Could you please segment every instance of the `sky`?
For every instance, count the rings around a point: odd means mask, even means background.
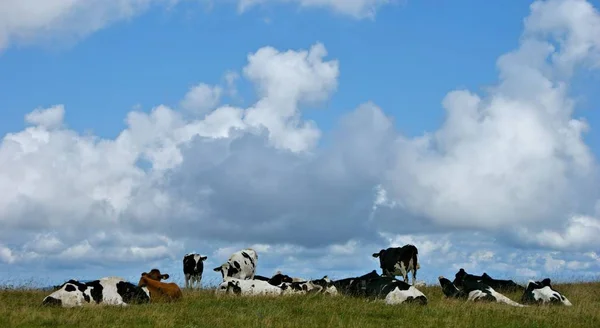
[[[203,284],[216,284],[221,274],[212,271],[236,251],[250,246],[258,252],[257,274],[268,276],[279,270],[292,276],[344,278],[379,270],[379,261],[371,255],[384,248],[413,244],[420,250],[418,280],[434,283],[440,274],[452,278],[459,268],[521,282],[546,278],[565,281],[597,279],[600,266],[600,178],[598,174],[600,106],[600,14],[598,1],[570,0],[525,1],[303,0],[47,0],[6,0],[0,7],[0,285],[50,285],[72,278],[85,280],[117,275],[136,282],[140,273],[158,267],[183,285],[182,256],[193,251],[207,256]]]

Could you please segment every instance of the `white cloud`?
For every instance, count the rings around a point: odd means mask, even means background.
[[[33,0],[5,0],[0,3],[0,51],[12,43],[22,43],[27,44],[54,37],[79,39],[99,30],[114,22],[132,17],[145,10],[154,3],[161,3],[174,4],[178,0],[47,0],[43,1]]]
[[[25,116],[25,121],[30,124],[42,126],[49,129],[55,128],[60,126],[63,122],[65,111],[63,105],[58,105],[45,109],[39,108],[30,113]]]
[[[250,7],[271,2],[290,3],[297,3],[303,7],[325,7],[330,8],[336,12],[346,15],[349,15],[358,19],[370,18],[374,18],[375,15],[378,8],[384,5],[394,2],[390,0],[239,0],[238,10],[241,12],[247,11]]]
[[[2,0],[0,4],[0,52],[12,44],[31,44],[52,41],[76,41],[83,38],[116,22],[133,18],[153,6],[161,4],[171,8],[177,5],[182,0],[27,0]],[[386,0],[303,0],[292,1],[304,7],[326,7],[342,14],[360,18],[374,17],[376,9],[392,1]],[[261,0],[240,0],[238,8],[242,11],[253,4],[272,2]]]
[[[577,250],[596,249],[600,248],[600,242],[597,237],[600,233],[600,220],[586,216],[574,216],[569,219],[559,231],[543,229],[539,232],[530,232],[526,230],[521,232],[521,237],[531,243],[535,243],[539,245],[553,249],[566,250],[573,249]]]
[[[596,26],[600,20],[598,13],[590,6],[581,6],[582,1],[572,0],[566,7],[576,6],[579,14],[574,16],[558,13],[564,6],[534,4],[518,49],[500,57],[497,63],[501,80],[484,98],[466,90],[451,91],[442,101],[448,117],[439,130],[416,139],[398,138],[395,165],[387,173],[385,187],[389,199],[402,202],[409,211],[431,219],[437,224],[464,228],[503,229],[513,226],[557,226],[574,212],[589,210],[593,203],[597,165],[582,136],[587,129],[586,121],[572,117],[575,103],[568,95],[568,79],[555,79],[568,61],[570,67],[598,56],[600,48],[584,46],[590,42],[589,38],[580,36],[582,23],[577,17],[585,17],[584,25]],[[555,49],[552,45],[553,39],[546,39],[556,26],[560,26],[563,38],[568,40]],[[560,18],[560,23],[552,24],[551,17]],[[551,0],[548,4],[569,2]],[[547,24],[533,23],[544,20]]]
[[[200,116],[205,114],[214,109],[218,106],[223,91],[221,87],[217,86],[213,86],[203,83],[199,83],[189,89],[180,104],[183,109]]]
[[[28,128],[4,136],[0,144],[0,254],[2,261],[20,265],[74,266],[130,264],[137,270],[156,263],[170,263],[191,249],[212,255],[207,262],[217,265],[237,249],[254,245],[260,250],[261,270],[281,268],[297,274],[314,275],[324,271],[336,276],[365,273],[378,267],[372,253],[387,246],[415,243],[419,248],[425,275],[454,274],[458,268],[506,275],[553,272],[562,268],[593,271],[599,261],[581,253],[598,251],[591,234],[599,225],[594,213],[598,199],[596,161],[582,137],[587,128],[585,121],[571,117],[576,104],[569,96],[570,67],[575,74],[579,64],[593,62],[599,49],[582,45],[593,42],[577,26],[581,21],[553,12],[563,7],[535,5],[518,49],[498,58],[500,82],[483,97],[466,90],[451,91],[442,102],[448,116],[439,130],[413,139],[397,134],[392,119],[373,103],[366,102],[341,118],[331,133],[322,133],[314,122],[302,118],[302,107],[326,101],[337,88],[340,68],[337,59],[327,59],[326,47],[318,42],[306,50],[279,50],[266,46],[249,55],[242,77],[254,84],[258,100],[246,108],[219,105],[214,90],[231,90],[236,78],[231,76],[202,96],[182,96],[207,115],[190,117],[161,104],[149,112],[133,111],[126,116],[127,127],[113,140],[82,134],[65,127],[63,106],[59,105],[27,114]],[[503,236],[514,244],[576,252],[571,258],[542,251],[542,257],[503,251]],[[539,23],[557,15],[561,18],[562,39],[571,40],[553,48],[555,24]],[[580,6],[578,15],[593,26],[600,16],[588,7]]]

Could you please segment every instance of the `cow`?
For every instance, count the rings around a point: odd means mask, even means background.
[[[227,262],[213,269],[216,272],[221,272],[224,281],[226,277],[242,279],[254,279],[258,257],[257,253],[252,249],[248,248],[236,252],[231,255]]]
[[[248,296],[263,295],[276,295],[274,296],[282,295],[283,291],[286,287],[273,285],[266,281],[251,279],[241,279],[229,277],[225,277],[224,281],[218,285],[215,291],[216,294],[231,294]]]
[[[285,282],[286,283],[290,283],[294,282],[294,278],[291,277],[287,275],[282,274],[279,270],[270,278],[264,277],[265,276],[255,275],[253,280],[257,280],[266,281],[272,285],[278,286]]]
[[[322,277],[324,278],[319,279],[303,281],[299,281],[287,282],[283,283],[284,294],[325,294],[334,296],[338,295],[337,289],[334,285],[333,281],[326,276]]]
[[[282,273],[280,272],[282,271],[278,271],[270,278],[259,275],[255,275],[253,279],[267,281],[272,284],[275,285],[279,285],[283,282],[289,283],[294,282],[304,282],[308,280],[306,279],[295,277],[291,277]]]
[[[546,278],[541,281],[536,281],[530,280],[521,298],[521,302],[525,304],[546,304],[559,305],[572,306],[571,302],[563,295],[554,289],[552,287],[550,278]]]
[[[138,287],[144,287],[148,289],[150,294],[152,303],[166,301],[166,302],[177,301],[183,297],[181,290],[176,283],[165,283],[154,279],[150,277],[148,273],[143,272],[138,283]]]
[[[443,294],[448,298],[463,299],[470,301],[489,301],[507,304],[513,306],[522,307],[525,306],[513,301],[484,283],[479,281],[467,280],[463,281],[461,288],[459,288],[447,278],[440,276],[438,279],[442,289]]]
[[[99,304],[125,306],[131,304],[148,303],[150,300],[150,293],[148,289],[143,287],[139,287],[119,277],[105,277],[100,279],[83,283],[73,279],[69,280],[58,287],[58,289],[43,299],[42,305],[53,305],[65,307],[71,307],[82,306],[86,304]]]
[[[149,278],[160,282],[161,280],[165,280],[169,278],[170,277],[169,274],[162,274],[159,269],[153,268],[155,269],[152,269],[147,273],[146,274],[148,277]]]
[[[346,295],[355,296],[362,296],[366,295],[366,285],[369,280],[381,278],[379,274],[377,274],[376,269],[366,274],[358,277],[346,278],[333,281],[333,284],[339,292]]]
[[[468,281],[481,282],[491,287],[495,290],[499,292],[512,292],[519,291],[521,292],[525,290],[525,288],[519,285],[512,280],[507,280],[495,279],[490,276],[485,272],[480,276],[469,274],[461,267],[458,272],[455,274],[455,278],[453,284],[458,287],[462,287],[463,281]]]
[[[400,275],[404,277],[404,282],[408,283],[408,273],[412,270],[412,285],[415,285],[417,271],[420,267],[418,260],[418,250],[416,246],[409,244],[399,247],[391,247],[386,249],[382,249],[377,253],[371,254],[375,258],[379,258],[380,263],[380,267],[382,270],[382,276],[387,276],[392,277]]]
[[[193,288],[195,283],[197,288],[201,287],[201,283],[203,272],[204,266],[203,262],[207,259],[207,256],[202,256],[196,253],[187,253],[183,258],[183,269],[185,280],[185,288]]]
[[[381,276],[375,270],[358,277],[346,278],[333,281],[332,285],[336,287],[338,292],[349,296],[366,297],[372,299],[376,299],[385,298],[385,304],[413,303],[414,302],[419,304],[426,305],[428,301],[425,295],[416,288],[403,281],[396,279],[393,277]]]

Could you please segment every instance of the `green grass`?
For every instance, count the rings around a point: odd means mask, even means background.
[[[477,303],[445,299],[438,286],[421,288],[429,300],[429,305],[423,306],[406,304],[389,306],[382,302],[342,296],[332,297],[321,295],[305,295],[278,297],[253,297],[215,296],[212,290],[194,291],[184,290],[184,298],[178,303],[134,305],[125,308],[106,306],[88,306],[76,308],[41,307],[41,301],[49,292],[33,290],[0,290],[0,327],[179,327],[183,328],[202,327],[353,327],[558,327],[600,327],[600,283],[559,284],[553,287],[565,294],[574,305],[570,307],[546,306],[519,308],[493,303]],[[521,294],[506,294],[512,299],[518,301]]]

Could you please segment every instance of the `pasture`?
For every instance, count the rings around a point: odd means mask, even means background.
[[[179,327],[183,328],[202,327],[303,327],[492,327],[600,327],[600,282],[590,283],[558,284],[554,286],[574,303],[572,307],[556,306],[536,306],[517,308],[495,303],[477,303],[445,299],[438,285],[419,288],[429,299],[429,305],[403,304],[389,307],[381,301],[368,301],[364,299],[344,296],[310,295],[299,295],[276,297],[264,297],[216,296],[213,289],[195,291],[183,290],[184,298],[177,303],[132,305],[128,307],[96,306],[92,305],[76,308],[42,307],[40,302],[50,292],[37,290],[20,290],[10,289],[0,290],[0,327]],[[520,293],[506,293],[512,300],[520,300]]]

